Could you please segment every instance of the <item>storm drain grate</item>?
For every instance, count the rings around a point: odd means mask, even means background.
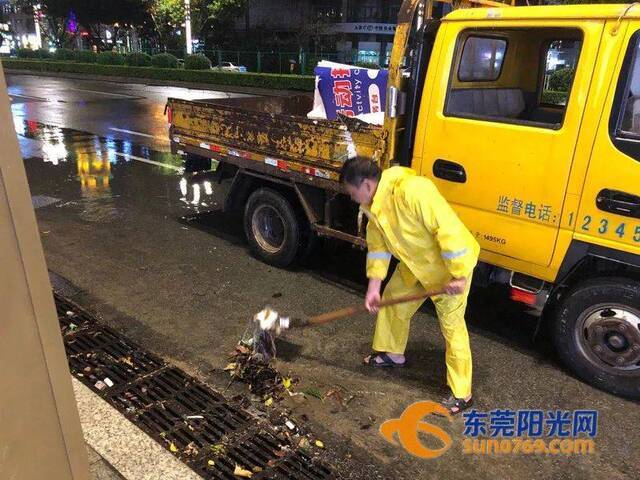
[[[55,294],[55,300],[56,308],[63,335],[71,331],[88,327],[89,325],[94,323],[92,317],[91,317],[83,311],[78,309],[74,305]]]
[[[277,466],[276,470],[281,473],[287,478],[291,478],[317,480],[324,480],[332,477],[330,469],[323,465],[318,463],[314,463],[314,460],[308,455],[303,452],[298,451],[283,462]]]
[[[293,446],[290,441],[269,424],[255,417],[239,406],[226,401],[223,396],[179,369],[168,365],[160,358],[143,349],[114,330],[98,323],[92,316],[76,305],[54,293],[58,315],[71,372],[81,381],[124,414],[134,423],[163,445],[204,478],[228,480],[239,478],[233,474],[236,466],[251,470],[254,479],[288,479],[321,480],[338,477],[321,459]]]
[[[87,322],[79,330],[67,328],[67,333],[65,337],[65,348],[72,373],[87,381],[88,385],[95,391],[118,389],[135,380],[141,375],[149,374],[163,367],[164,363],[161,359],[139,348],[108,327],[98,325],[94,322]],[[63,320],[68,321],[70,315],[66,312]]]
[[[235,479],[234,470],[236,465],[241,465],[245,468],[257,473],[264,472],[269,469],[279,460],[279,452],[282,452],[281,446],[281,442],[273,436],[265,432],[259,432],[245,439],[244,439],[227,449],[224,456],[215,457],[214,455],[209,456],[205,456],[203,464],[196,471],[206,477],[218,479]],[[262,475],[255,478],[269,478]]]

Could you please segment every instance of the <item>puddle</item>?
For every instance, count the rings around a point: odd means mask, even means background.
[[[38,172],[30,178],[33,190],[39,190],[40,197],[80,200],[57,203],[56,207],[76,207],[81,220],[92,222],[111,222],[122,215],[116,199],[123,194],[132,195],[141,183],[148,185],[159,177],[175,186],[170,190],[164,189],[165,197],[176,200],[180,199],[180,182],[183,165],[183,158],[172,153],[154,150],[146,146],[108,136],[101,136],[82,131],[14,117],[15,128],[23,151],[27,160],[28,170]],[[119,180],[135,186],[114,188],[114,182]],[[41,165],[33,165],[36,160],[41,160]],[[140,177],[145,178],[143,182],[134,181]],[[144,168],[137,168],[140,163],[145,163]]]

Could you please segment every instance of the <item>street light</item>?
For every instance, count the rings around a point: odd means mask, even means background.
[[[185,31],[186,51],[188,55],[192,54],[192,42],[191,23],[190,0],[185,0]]]

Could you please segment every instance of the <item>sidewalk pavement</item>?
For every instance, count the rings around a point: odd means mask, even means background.
[[[88,444],[86,444],[87,451],[90,468],[91,480],[122,480],[126,478],[121,475],[99,454]]]

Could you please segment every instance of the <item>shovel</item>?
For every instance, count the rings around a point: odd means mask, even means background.
[[[280,326],[285,329],[290,328],[301,328],[324,324],[348,317],[367,312],[366,305],[362,305],[353,306],[340,309],[303,319],[294,318],[289,320],[287,317],[280,317]],[[379,304],[379,308],[420,300],[424,300],[430,297],[440,295],[446,292],[442,289],[437,290],[382,300]]]
[[[276,355],[275,337],[285,330],[293,328],[304,328],[331,322],[368,311],[363,304],[336,310],[304,319],[284,317],[267,307],[256,315],[253,320],[254,328],[252,343],[254,355],[260,355],[266,364]],[[424,299],[445,293],[444,289],[437,290],[382,300],[379,304],[379,308]]]

